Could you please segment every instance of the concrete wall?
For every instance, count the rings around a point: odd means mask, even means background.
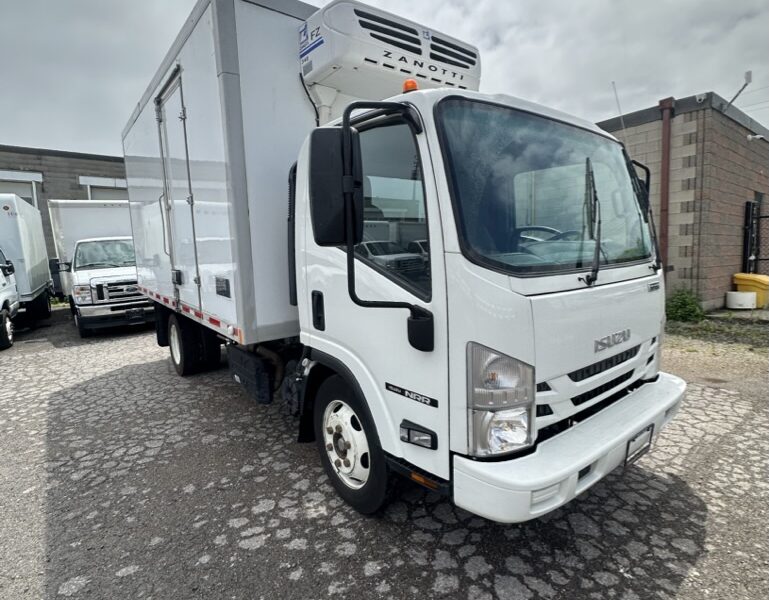
[[[41,184],[37,184],[38,207],[41,211],[49,257],[53,258],[55,254],[47,204],[47,199],[87,199],[87,188],[79,183],[79,176],[86,176],[125,179],[125,171],[122,157],[105,156],[27,148],[0,145],[0,170],[19,171],[29,171],[42,173],[43,179]]]
[[[709,109],[704,116],[704,135],[700,145],[703,156],[702,165],[702,213],[699,228],[700,243],[697,258],[696,289],[706,309],[723,306],[725,292],[732,289],[732,275],[742,270],[742,252],[745,203],[755,199],[756,192],[763,193],[769,200],[769,142],[762,140],[748,141],[747,136],[751,131],[718,111]]]

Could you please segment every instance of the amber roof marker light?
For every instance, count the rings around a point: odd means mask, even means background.
[[[418,90],[418,85],[415,79],[406,79],[403,83],[403,93],[406,93]]]

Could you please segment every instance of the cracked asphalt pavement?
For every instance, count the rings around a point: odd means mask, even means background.
[[[340,501],[326,480],[314,445],[295,444],[295,421],[279,403],[264,408],[248,400],[223,369],[185,379],[178,378],[151,330],[117,330],[83,341],[60,313],[50,326],[18,333],[16,346],[0,354],[0,599],[51,598],[412,598],[529,599],[764,598],[769,585],[769,415],[767,411],[767,361],[765,355],[740,357],[738,344],[723,351],[742,366],[755,364],[733,380],[719,373],[719,358],[708,352],[665,351],[667,367],[691,381],[687,399],[676,420],[664,431],[652,451],[629,469],[615,472],[572,503],[539,520],[519,525],[498,525],[455,508],[450,502],[402,480],[390,507],[377,519],[360,516]],[[708,373],[720,383],[708,385]]]

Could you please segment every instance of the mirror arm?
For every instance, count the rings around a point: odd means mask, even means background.
[[[354,181],[352,147],[351,114],[354,110],[367,108],[377,110],[384,114],[396,112],[404,115],[410,122],[414,120],[411,107],[399,103],[385,102],[354,102],[347,106],[343,114],[342,124],[343,136],[343,188],[346,228],[346,252],[348,293],[354,304],[367,308],[398,308],[407,309],[411,312],[408,323],[409,339],[412,346],[421,351],[432,351],[434,346],[432,323],[432,314],[429,310],[413,304],[405,302],[363,300],[357,295],[355,283],[355,246]],[[417,122],[416,127],[422,127]]]

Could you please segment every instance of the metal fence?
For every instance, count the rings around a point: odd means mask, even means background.
[[[746,202],[745,210],[743,254],[743,272],[769,275],[769,203],[765,199],[763,194],[757,193],[754,201]]]

